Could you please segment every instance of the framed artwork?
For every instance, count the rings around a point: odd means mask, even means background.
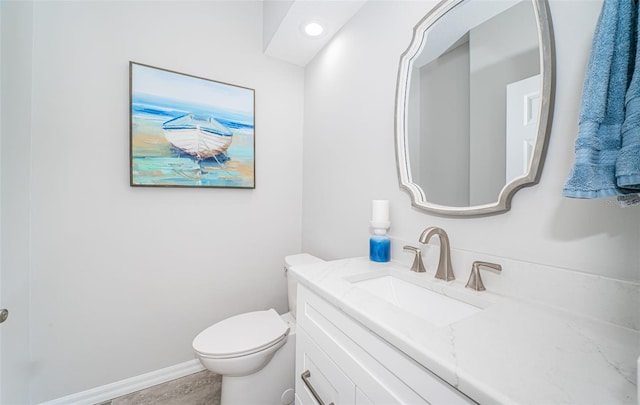
[[[130,186],[246,188],[255,188],[255,93],[252,89],[172,71],[130,61]]]

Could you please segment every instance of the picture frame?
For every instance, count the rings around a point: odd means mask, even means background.
[[[255,189],[255,90],[244,87],[130,61],[130,186],[135,187],[178,187]]]

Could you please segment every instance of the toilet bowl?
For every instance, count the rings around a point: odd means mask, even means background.
[[[229,318],[217,323],[201,332],[193,341],[193,349],[205,367],[221,375],[240,376],[252,374],[259,371],[267,365],[277,350],[285,344],[290,328],[273,309],[246,313]]]
[[[307,254],[299,254],[285,257],[285,269],[287,277],[287,287],[290,312],[280,315],[273,309],[240,314],[223,320],[207,328],[195,337],[192,344],[194,352],[205,368],[222,376],[222,386],[221,405],[232,405],[292,404],[294,400],[295,338],[295,302],[297,294],[297,287],[292,275],[288,270],[294,265],[321,262],[322,260]]]

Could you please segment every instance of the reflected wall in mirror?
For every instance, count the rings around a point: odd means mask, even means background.
[[[537,0],[444,0],[416,26],[411,44],[401,58],[398,78],[396,124],[396,147],[399,179],[402,187],[409,191],[414,206],[436,213],[455,215],[479,215],[501,212],[509,209],[512,196],[519,188],[537,183],[547,143],[553,94],[553,54],[550,23],[546,2]]]

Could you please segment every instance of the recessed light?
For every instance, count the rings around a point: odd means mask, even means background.
[[[307,36],[312,37],[317,37],[323,34],[324,30],[324,27],[318,22],[316,21],[312,21],[307,23],[303,25],[303,31]]]

